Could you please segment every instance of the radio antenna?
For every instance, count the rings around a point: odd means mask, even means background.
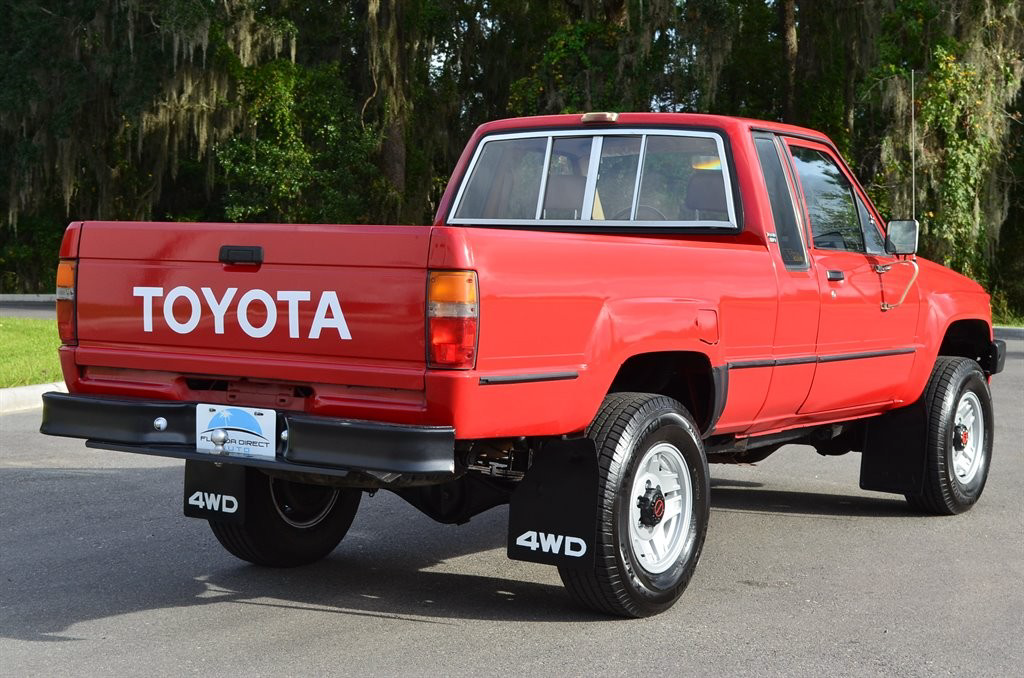
[[[915,77],[914,70],[912,68],[910,81],[911,85],[911,149],[912,171],[912,219],[916,221],[916,129],[915,106]]]

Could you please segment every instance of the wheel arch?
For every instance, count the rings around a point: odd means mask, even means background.
[[[625,392],[637,392],[663,395],[676,399],[685,406],[704,435],[710,432],[724,409],[727,386],[727,371],[724,367],[714,368],[707,354],[696,351],[659,351],[633,354],[621,364],[608,389],[608,393]]]
[[[990,350],[992,333],[990,324],[985,319],[971,318],[963,318],[950,323],[945,330],[937,356],[962,357],[975,360],[987,374],[992,374],[995,366],[991,364],[993,358]]]

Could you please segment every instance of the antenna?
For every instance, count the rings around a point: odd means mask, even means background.
[[[916,130],[915,107],[915,74],[913,68],[911,74],[911,149],[912,171],[912,219],[916,221]]]

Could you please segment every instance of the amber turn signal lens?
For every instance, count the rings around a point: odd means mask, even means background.
[[[434,303],[464,303],[475,304],[477,300],[477,293],[476,274],[472,271],[434,271],[429,273],[428,301]]]
[[[56,288],[58,298],[73,298],[75,283],[75,261],[71,260],[62,260],[58,265],[56,277]],[[70,296],[63,296],[68,294],[70,290]],[[62,296],[62,289],[64,292]]]

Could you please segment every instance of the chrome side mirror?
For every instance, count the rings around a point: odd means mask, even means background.
[[[894,220],[887,223],[885,246],[887,254],[911,255],[916,253],[918,247],[919,225],[917,220]]]

